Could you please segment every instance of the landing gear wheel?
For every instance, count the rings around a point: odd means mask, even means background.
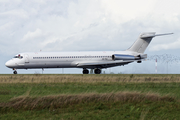
[[[12,72],[15,74],[17,74],[17,71]]]
[[[95,69],[94,72],[96,74],[101,74],[101,69]]]
[[[85,69],[83,69],[83,74],[89,74],[89,70]]]

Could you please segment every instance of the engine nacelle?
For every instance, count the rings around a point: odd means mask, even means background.
[[[138,60],[142,58],[139,56],[136,57],[132,55],[128,55],[118,54],[114,54],[113,56],[112,54],[112,59],[115,60]]]

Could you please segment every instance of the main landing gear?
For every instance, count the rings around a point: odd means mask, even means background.
[[[89,74],[89,70],[85,69],[83,69],[83,74]]]
[[[94,68],[94,73],[97,74],[101,74],[101,69],[96,68],[95,70]],[[89,74],[89,70],[88,70],[84,68],[83,70],[83,74]]]
[[[97,74],[101,74],[101,69],[98,69],[98,68],[94,70],[94,73]]]

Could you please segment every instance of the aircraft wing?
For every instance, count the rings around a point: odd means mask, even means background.
[[[77,67],[94,68],[98,67],[97,66],[102,68],[106,68],[120,65],[124,65],[135,61],[136,60],[131,60],[125,61],[121,60],[117,60],[115,61],[106,61],[102,62],[98,61],[92,62],[80,62],[76,63],[77,65]]]

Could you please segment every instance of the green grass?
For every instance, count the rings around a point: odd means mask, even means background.
[[[68,106],[67,108],[50,110],[46,109],[40,110],[26,111],[20,110],[22,111],[13,111],[2,114],[1,113],[0,119],[11,119],[9,118],[18,119],[101,119],[99,120],[106,119],[118,119],[116,120],[123,119],[130,119],[128,120],[137,119],[153,119],[157,120],[158,119],[162,120],[167,119],[176,119],[180,118],[179,109],[180,108],[179,104],[166,102],[161,103],[145,103],[147,102],[139,103],[127,103],[117,102],[111,103],[113,102],[109,102],[91,103],[90,101],[90,103],[74,105],[72,106]]]
[[[139,120],[148,119],[180,119],[180,113],[179,115],[180,107],[180,75],[16,75],[18,76],[10,75],[0,75],[0,119],[68,119],[135,119]],[[65,105],[64,104],[57,106],[60,102],[68,100],[70,96],[75,96],[80,99],[84,95],[90,98],[92,94],[98,95],[109,94],[115,94],[124,91],[130,93],[132,93],[134,97],[130,100],[124,99],[130,96],[126,96],[122,99],[118,100],[114,99],[110,100],[99,99],[96,97],[91,101],[83,100],[74,104],[74,102],[70,102]],[[160,98],[166,95],[168,100],[163,101],[159,100],[155,101],[148,99],[142,100],[143,98],[138,96],[152,94],[151,98],[155,97]],[[44,101],[40,102],[45,106],[49,103],[51,107],[35,107],[30,109],[33,105],[41,105],[37,102],[40,98]],[[57,96],[64,95],[66,97],[58,101]],[[18,103],[18,107],[12,107],[15,105],[12,103]],[[42,102],[47,101],[50,100],[46,104]],[[35,102],[33,101],[35,98]]]
[[[5,102],[10,100],[10,99],[15,97],[28,95],[33,96],[43,96],[50,95],[69,94],[73,94],[92,93],[107,93],[123,91],[135,91],[145,93],[149,92],[152,93],[157,93],[161,95],[166,95],[173,96],[179,99],[180,99],[180,83],[23,83],[17,83],[13,84],[0,84],[0,102]]]

